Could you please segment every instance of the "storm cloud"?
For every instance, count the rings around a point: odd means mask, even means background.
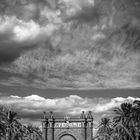
[[[1,10],[0,19],[0,70],[3,73],[9,73],[3,78],[0,77],[0,85],[16,85],[41,88],[63,88],[74,89],[72,88],[81,89],[95,89],[118,88],[131,88],[135,89],[140,87],[139,76],[140,78],[140,66],[139,59],[140,61],[139,48],[139,32],[134,32],[128,28],[128,31],[122,30],[121,25],[116,26],[114,13],[109,14],[107,18],[101,11],[103,11],[96,5],[95,0],[42,0],[26,0],[14,1],[10,0],[6,1],[2,0],[0,4],[0,12]],[[134,17],[131,25],[137,27],[138,20]],[[104,6],[103,1],[100,5]],[[107,5],[105,5],[108,13]],[[114,9],[110,7],[109,10]]]
[[[8,0],[9,1],[2,0],[0,4],[0,34],[0,64],[12,62],[13,61],[26,51],[29,50],[33,49],[37,47],[46,46],[50,35],[52,35],[53,31],[54,31],[59,28],[60,23],[61,25],[61,20],[58,16],[59,10],[56,9],[57,1],[53,0],[54,1],[46,0],[39,1],[35,0],[36,1],[30,0],[19,1],[15,0],[14,1]]]
[[[26,22],[17,18],[18,17],[13,16],[11,17],[5,16],[0,18],[0,63],[12,62],[14,60],[18,57],[25,51],[33,49],[37,47],[46,46],[47,48],[48,39],[49,37],[57,27],[58,26],[56,26],[52,24],[48,24],[44,26],[40,26],[39,24],[32,20]]]

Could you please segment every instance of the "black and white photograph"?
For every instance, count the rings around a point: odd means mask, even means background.
[[[0,0],[0,140],[140,140],[140,0]]]

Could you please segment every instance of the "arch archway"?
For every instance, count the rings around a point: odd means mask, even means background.
[[[71,118],[67,117],[61,118],[57,118],[53,117],[53,115],[51,111],[48,117],[45,114],[43,121],[42,119],[43,135],[44,140],[92,140],[93,136],[93,118],[91,112],[89,112],[86,116],[83,111],[81,115],[81,116],[77,118]]]
[[[76,139],[73,135],[69,134],[64,134],[66,135],[62,135],[58,140],[76,140]]]

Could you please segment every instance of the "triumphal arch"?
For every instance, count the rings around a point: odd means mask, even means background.
[[[90,110],[87,114],[87,115],[83,112],[82,112],[80,117],[78,118],[71,118],[68,116],[67,116],[63,118],[56,118],[54,117],[52,112],[50,112],[48,116],[44,112],[43,122],[42,120],[43,128],[43,136],[44,140],[92,140],[93,136],[93,117],[91,113],[91,111]]]

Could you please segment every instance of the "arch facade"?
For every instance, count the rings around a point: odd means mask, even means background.
[[[42,120],[43,126],[43,136],[44,140],[92,140],[93,136],[93,118],[91,112],[88,112],[87,117],[83,111],[80,117],[81,118],[72,118],[68,117],[60,118],[55,118],[52,113],[49,113],[49,116],[46,116],[45,114],[43,121]]]

